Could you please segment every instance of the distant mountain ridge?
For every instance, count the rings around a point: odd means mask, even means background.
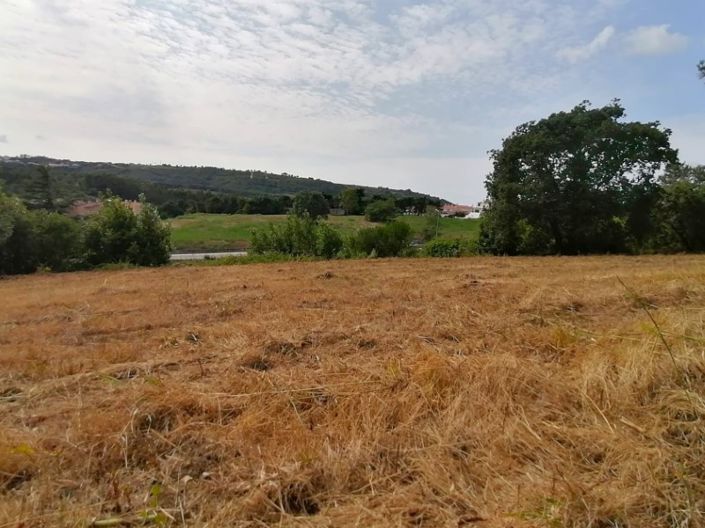
[[[409,197],[426,197],[437,199],[436,197],[406,189],[404,190],[348,184],[340,184],[325,180],[296,176],[286,173],[276,174],[263,171],[228,169],[204,166],[152,165],[128,163],[96,162],[89,162],[50,158],[42,156],[0,156],[0,167],[6,172],[26,171],[34,166],[47,165],[51,170],[52,174],[60,176],[62,180],[70,180],[67,176],[106,175],[170,188],[233,194],[245,197],[268,196],[274,197],[292,195],[301,192],[318,192],[335,196],[345,189],[351,187],[364,189],[366,194],[392,196],[396,198]]]

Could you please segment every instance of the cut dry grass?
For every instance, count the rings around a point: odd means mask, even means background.
[[[34,276],[0,282],[0,526],[89,526],[92,522],[186,526],[355,526],[610,527],[643,526],[694,527],[705,523],[705,257],[477,259],[316,262],[209,268],[178,268]]]

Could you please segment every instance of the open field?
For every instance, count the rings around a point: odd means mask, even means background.
[[[236,250],[247,249],[250,244],[252,229],[261,228],[272,222],[279,223],[286,221],[286,215],[238,215],[202,214],[190,214],[170,220],[173,244],[177,251],[199,251]],[[479,221],[447,218],[442,218],[439,225],[439,235],[443,237],[476,240],[479,234]],[[327,221],[347,235],[359,229],[376,225],[366,221],[363,216],[331,216]],[[425,218],[415,216],[399,217],[410,224],[416,236],[420,237],[424,226]]]
[[[280,526],[691,527],[705,526],[705,256],[654,257],[413,259],[284,263],[230,267],[196,267],[29,276],[0,282],[0,527],[89,526],[93,519],[175,526]]]

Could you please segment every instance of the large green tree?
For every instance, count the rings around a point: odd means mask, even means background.
[[[326,218],[329,213],[329,206],[328,202],[322,194],[318,192],[303,192],[295,195],[292,206],[293,212],[296,216],[302,217],[307,214],[311,219]]]
[[[27,204],[33,209],[45,209],[50,211],[54,209],[54,202],[52,177],[47,166],[39,165],[36,174],[33,174],[26,185],[25,195]]]
[[[365,215],[366,219],[371,222],[388,222],[394,219],[399,213],[398,209],[396,207],[394,200],[390,198],[391,199],[373,201],[365,208]]]
[[[33,211],[33,216],[36,256],[38,264],[53,271],[67,271],[82,267],[83,247],[83,235],[81,225],[78,221],[61,214],[44,210]]]
[[[654,243],[654,249],[662,251],[677,251],[700,252],[705,251],[705,166],[674,165],[669,168],[661,178],[662,187],[655,212],[656,224],[658,228]]]
[[[144,266],[158,266],[168,262],[171,249],[169,226],[161,221],[155,208],[146,202],[141,195],[142,210],[136,215],[127,204],[118,198],[109,196],[104,199],[102,209],[87,223],[85,235],[85,256],[88,263],[92,265],[123,262]]]
[[[618,101],[601,108],[593,108],[585,101],[568,112],[556,113],[542,120],[521,125],[504,141],[501,149],[492,152],[493,170],[486,180],[489,205],[484,217],[481,239],[482,248],[486,251],[502,254],[570,254],[625,251],[629,244],[636,245],[646,238],[650,230],[650,212],[657,198],[658,190],[656,175],[666,162],[677,162],[677,152],[670,147],[670,130],[662,129],[659,123],[624,122],[625,110]]]
[[[0,275],[28,273],[34,272],[38,264],[37,258],[35,230],[31,214],[19,199],[7,195],[0,191]]]
[[[340,193],[340,204],[347,215],[358,215],[362,213],[364,209],[363,206],[364,190],[359,188],[347,188]]]

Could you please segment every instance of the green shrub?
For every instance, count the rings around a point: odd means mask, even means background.
[[[330,259],[339,254],[343,248],[344,243],[342,237],[339,232],[328,224],[323,223],[318,226],[317,235],[316,256],[318,256]]]
[[[137,231],[137,219],[132,210],[119,198],[110,197],[103,200],[103,205],[100,211],[90,219],[86,227],[85,240],[87,262],[94,266],[107,263],[131,262],[131,256],[137,253],[138,249],[136,245]]]
[[[379,257],[388,257],[401,256],[409,251],[411,239],[411,228],[407,223],[399,221],[394,221],[384,225],[372,228],[361,229],[348,241],[350,255],[373,255]]]
[[[452,240],[436,239],[426,243],[423,249],[423,255],[431,257],[438,257],[442,258],[459,257],[461,254],[461,244],[459,240]]]
[[[657,232],[654,238],[654,246],[659,251],[676,251],[699,252],[705,251],[705,182],[682,180],[665,185],[661,193],[654,216],[656,220]]]
[[[15,274],[30,273],[36,270],[38,266],[36,246],[36,233],[32,215],[22,203],[17,199],[0,193],[0,274]]]
[[[33,213],[35,230],[36,250],[36,258],[39,265],[54,271],[67,271],[80,268],[82,264],[83,242],[83,235],[81,224],[77,221],[61,214],[40,210]]]
[[[388,222],[394,219],[398,214],[398,210],[393,199],[386,200],[380,200],[370,203],[365,210],[365,216],[368,221],[373,222]]]
[[[292,211],[296,216],[301,217],[307,216],[313,219],[326,218],[329,213],[329,204],[325,197],[319,192],[302,192],[295,195],[292,206]]]
[[[132,256],[131,262],[141,266],[158,266],[163,265],[169,262],[172,249],[170,229],[167,223],[163,222],[160,217],[157,209],[142,198],[141,200],[142,208],[137,217],[136,246],[138,250],[136,254]]]
[[[343,239],[336,230],[327,224],[318,222],[307,215],[299,216],[291,213],[284,224],[277,224],[271,223],[266,229],[254,230],[250,249],[251,253],[261,255],[269,253],[275,253],[288,255],[296,257],[301,256],[308,256],[332,258],[340,252],[343,246]]]
[[[148,204],[142,198],[142,211],[137,215],[120,199],[112,197],[104,198],[102,210],[89,221],[86,229],[85,240],[86,259],[89,264],[94,265],[123,262],[144,266],[158,266],[168,262],[171,249],[170,235],[168,226],[162,222],[155,208]]]

